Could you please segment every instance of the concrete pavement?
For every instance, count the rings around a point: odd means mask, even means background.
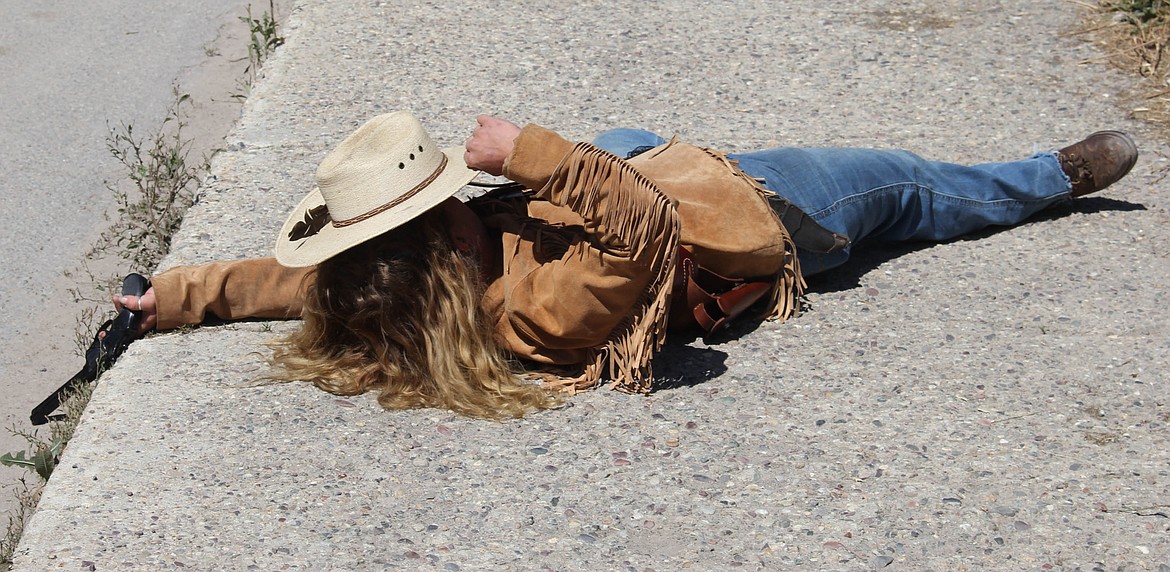
[[[1073,5],[1055,0],[878,1],[838,5],[810,0],[752,5],[726,2],[414,3],[303,0],[286,24],[287,43],[268,64],[206,186],[206,199],[191,212],[164,266],[269,254],[278,223],[311,187],[315,163],[350,131],[375,113],[411,108],[443,145],[462,142],[480,111],[542,124],[581,139],[610,126],[638,126],[731,151],[781,144],[898,147],[957,162],[1008,160],[1065,144],[1103,126],[1135,131],[1145,156],[1130,177],[1103,196],[1061,206],[1026,224],[944,244],[868,249],[845,269],[813,278],[808,311],[785,324],[742,325],[717,344],[675,342],[655,364],[665,388],[646,398],[598,390],[573,398],[569,407],[512,422],[487,424],[440,411],[384,412],[369,397],[337,398],[302,384],[250,386],[263,369],[264,341],[291,330],[296,323],[247,323],[170,333],[137,342],[103,381],[17,552],[16,570],[286,569],[291,570],[442,569],[673,570],[677,569],[1170,570],[1169,323],[1170,190],[1160,176],[1165,148],[1115,103],[1127,80],[1100,66],[1080,64],[1098,53],[1069,32],[1076,21]]]

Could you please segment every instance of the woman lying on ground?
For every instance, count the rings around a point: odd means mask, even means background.
[[[317,173],[318,188],[299,204],[278,235],[276,257],[175,268],[154,277],[145,296],[115,299],[116,304],[143,310],[143,330],[201,323],[209,313],[221,319],[303,317],[303,326],[274,349],[275,379],[311,381],[324,390],[345,396],[376,390],[384,408],[439,407],[486,419],[514,416],[560,403],[556,390],[592,388],[608,377],[619,389],[644,393],[651,388],[650,360],[671,326],[714,330],[759,300],[771,318],[785,319],[796,311],[806,276],[842,264],[859,240],[946,240],[992,225],[1013,225],[1052,204],[1100,190],[1126,175],[1138,157],[1133,141],[1121,132],[1099,132],[1072,146],[1013,162],[966,166],[926,161],[906,151],[782,148],[730,156],[636,130],[609,130],[591,144],[570,142],[543,128],[482,116],[464,148],[438,148],[411,114],[402,112],[375,117],[326,156]],[[479,170],[517,182],[465,203],[453,197]],[[519,380],[517,361],[576,369],[573,375],[538,385]]]

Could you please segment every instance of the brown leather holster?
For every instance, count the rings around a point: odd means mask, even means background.
[[[769,292],[773,286],[772,281],[729,278],[714,273],[698,265],[690,251],[680,245],[678,262],[674,278],[669,323],[672,328],[699,328],[708,335],[722,328]]]

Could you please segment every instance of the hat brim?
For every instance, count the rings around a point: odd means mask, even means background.
[[[447,163],[443,170],[430,184],[413,196],[392,208],[359,222],[340,228],[328,222],[315,234],[299,240],[290,240],[290,234],[297,223],[305,221],[308,211],[326,204],[320,191],[317,187],[297,205],[280,230],[275,245],[275,257],[281,265],[294,268],[311,266],[322,262],[333,256],[387,232],[410,221],[451,197],[478,175],[479,171],[469,169],[463,159],[464,147],[442,149],[447,158]]]

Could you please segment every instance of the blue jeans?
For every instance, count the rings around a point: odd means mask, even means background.
[[[795,204],[826,228],[849,237],[852,245],[829,255],[797,251],[805,276],[836,267],[847,260],[852,247],[865,240],[905,241],[910,240],[946,240],[993,225],[1015,225],[1044,208],[1069,197],[1071,183],[1062,170],[1054,152],[1044,152],[1020,161],[965,166],[925,160],[911,152],[837,148],[778,148],[755,152],[730,155],[749,176],[763,179],[765,187]],[[593,144],[623,157],[636,147],[661,145],[667,141],[652,132],[629,129],[615,129],[598,134]]]

